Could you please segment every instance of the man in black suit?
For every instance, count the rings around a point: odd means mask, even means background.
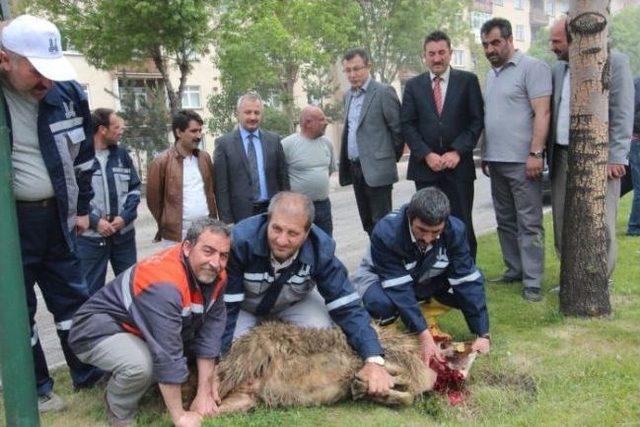
[[[401,112],[403,136],[411,151],[406,179],[414,180],[417,190],[432,186],[440,188],[450,200],[452,214],[464,222],[472,255],[475,260],[477,246],[471,216],[474,194],[474,182],[476,175],[472,152],[483,129],[483,101],[477,77],[472,73],[450,68],[452,50],[450,40],[447,34],[441,31],[434,31],[426,37],[423,46],[423,54],[428,71],[409,80],[406,84]]]
[[[263,105],[259,96],[254,93],[247,93],[239,98],[237,106],[238,128],[216,140],[214,154],[215,193],[220,219],[226,223],[235,223],[250,216],[266,212],[270,198],[280,191],[289,190],[289,181],[285,158],[279,135],[259,128],[262,119]]]

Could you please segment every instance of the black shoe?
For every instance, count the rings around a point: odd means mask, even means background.
[[[487,280],[488,283],[505,283],[509,284],[512,283],[521,282],[522,279],[519,277],[510,277],[502,275],[496,278],[490,279]]]
[[[543,298],[541,294],[540,289],[537,288],[525,287],[522,293],[522,297],[526,300],[530,302],[538,302],[542,301]]]

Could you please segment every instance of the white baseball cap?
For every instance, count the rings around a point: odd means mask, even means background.
[[[3,48],[27,58],[37,71],[46,78],[53,81],[62,81],[75,80],[78,76],[68,60],[63,56],[60,32],[54,24],[44,19],[28,15],[21,15],[10,22],[2,31],[2,44]]]

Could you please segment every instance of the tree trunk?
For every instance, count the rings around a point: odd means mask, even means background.
[[[609,73],[607,40],[609,12],[609,0],[571,0],[569,27],[572,39],[569,51],[571,90],[570,106],[571,106],[569,155],[563,234],[562,238],[560,308],[565,315],[580,316],[600,316],[610,314],[611,308],[608,289],[605,214],[605,199],[607,175],[606,168],[608,157],[608,111]]]
[[[162,77],[162,84],[164,87],[168,97],[170,113],[172,117],[176,114],[180,107],[181,96],[180,99],[174,90],[172,82],[170,81],[167,61],[163,55],[160,47],[158,46],[156,50],[152,55],[152,59]],[[181,77],[181,84],[183,83]]]

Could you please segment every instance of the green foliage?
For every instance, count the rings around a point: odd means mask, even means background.
[[[291,127],[293,119],[280,109],[267,105],[266,104],[263,113],[263,120],[262,125],[264,128],[277,133],[283,137],[287,136],[293,132]],[[297,110],[293,117],[298,117]],[[297,120],[296,118],[294,125]]]
[[[34,0],[31,9],[32,13],[44,13],[51,16],[60,27],[63,34],[74,47],[84,55],[90,64],[100,69],[111,70],[124,64],[151,59],[162,75],[166,86],[172,111],[179,109],[184,80],[191,70],[190,56],[204,53],[213,39],[213,30],[211,21],[216,0],[166,0],[161,2],[148,0],[99,0],[78,2],[74,0]],[[181,74],[180,84],[175,92],[168,78],[169,64],[176,64]]]
[[[265,0],[256,2],[252,0],[225,1],[217,35],[216,64],[221,73],[222,92],[209,103],[214,116],[229,117],[236,105],[233,96],[252,89],[261,94],[264,99],[271,100],[281,106],[289,121],[288,131],[292,131],[295,119],[294,88],[301,77],[306,81],[321,78],[334,63],[336,58],[354,39],[357,8],[353,2],[342,0],[328,0],[320,2],[301,0]],[[213,129],[227,124],[225,119],[211,125]]]
[[[532,56],[546,62],[551,66],[557,61],[556,57],[554,53],[550,50],[549,43],[550,30],[546,27],[539,29],[535,36],[527,53]]]
[[[424,69],[421,58],[423,41],[427,34],[437,29],[447,32],[454,45],[466,39],[470,29],[468,22],[462,18],[462,11],[472,3],[468,0],[357,0],[360,11],[357,26],[358,30],[358,42],[370,52],[373,63],[373,73],[377,80],[387,83],[392,82],[397,76],[398,70],[408,70],[418,72]]]
[[[148,84],[145,88],[145,97],[136,96],[133,91],[132,81],[124,79],[120,89],[120,99],[122,110],[118,113],[125,119],[126,129],[123,140],[123,145],[132,149],[146,153],[148,161],[156,154],[169,146],[168,136],[169,116],[164,90],[161,86]],[[138,171],[142,165],[138,163]]]
[[[610,31],[612,42],[612,47],[628,55],[630,60],[631,69],[634,76],[640,76],[640,6],[626,7],[613,17]]]

